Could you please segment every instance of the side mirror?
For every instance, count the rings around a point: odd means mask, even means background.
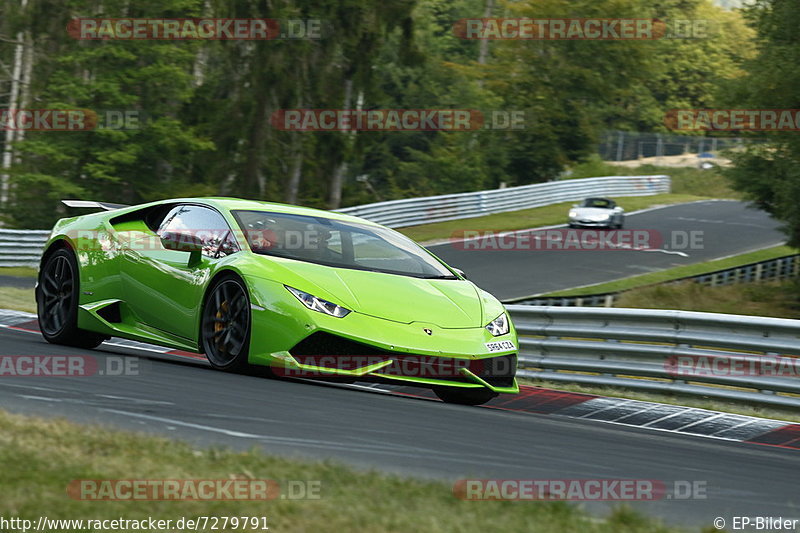
[[[202,241],[196,236],[189,233],[179,232],[166,232],[161,235],[161,243],[165,249],[179,251],[194,253],[198,253],[202,252],[204,245]]]
[[[452,270],[456,272],[459,276],[465,279],[467,279],[467,277],[463,270],[456,268],[452,268]]]

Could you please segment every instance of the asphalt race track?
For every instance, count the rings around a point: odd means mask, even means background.
[[[463,243],[448,243],[429,246],[430,250],[452,266],[462,269],[471,280],[500,299],[505,300],[609,281],[653,271],[715,259],[785,243],[785,236],[779,230],[779,223],[764,212],[748,207],[746,203],[735,201],[703,201],[669,206],[630,214],[626,217],[625,230],[648,230],[654,237],[651,243],[659,245],[649,250],[616,249],[612,250],[524,249],[511,250],[495,249],[483,249],[480,241],[472,243],[472,249],[466,249]],[[702,232],[695,235],[703,241],[695,241],[699,246],[687,246],[688,232]],[[469,219],[463,221],[463,229],[470,230]]]
[[[47,416],[61,416],[80,422],[96,422],[178,438],[202,445],[219,444],[245,450],[257,446],[267,452],[318,459],[332,458],[361,467],[371,467],[404,474],[453,480],[466,478],[537,479],[636,479],[706,482],[707,498],[688,501],[668,500],[633,503],[633,507],[671,522],[708,526],[717,515],[729,522],[733,515],[800,517],[795,473],[800,471],[800,451],[655,431],[598,422],[485,408],[454,406],[432,401],[324,385],[228,374],[210,370],[199,361],[105,345],[91,352],[47,344],[37,333],[0,327],[0,355],[87,355],[97,357],[101,368],[111,355],[139,356],[140,375],[118,377],[95,375],[88,377],[5,377],[0,380],[1,407],[11,412]],[[589,510],[600,510],[608,504],[590,504]]]

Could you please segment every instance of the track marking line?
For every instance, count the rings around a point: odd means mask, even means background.
[[[682,432],[686,429],[698,424],[703,423],[722,417],[726,415],[725,413],[720,413],[715,415],[707,417],[702,419],[674,429],[676,432]]]
[[[29,400],[43,401],[50,402],[63,402],[66,400],[62,399],[49,397],[36,396],[32,395],[19,394],[16,396]]]
[[[305,439],[264,435],[243,432],[167,418],[113,409],[104,408],[99,410],[125,416],[177,426],[223,434],[234,437],[274,443],[307,446],[318,448],[373,452],[405,456],[418,456],[421,452],[430,456],[450,457],[447,453],[439,452],[424,448],[392,445],[369,445],[351,444],[335,441],[328,441],[316,439]],[[470,463],[468,459],[463,462]]]
[[[0,386],[37,390],[49,392],[64,392],[64,389],[59,389],[39,386],[27,385],[12,384],[5,381],[0,381]]]
[[[625,418],[632,417],[632,416],[641,415],[641,414],[652,410],[660,406],[662,404],[652,404],[638,411],[632,413],[626,414],[612,421],[619,421]]]
[[[627,400],[623,399],[623,400],[618,401],[606,406],[584,414],[576,418],[584,418],[612,409],[628,404],[636,401],[634,400]]]
[[[728,431],[732,431],[743,427],[757,422],[757,420],[746,420],[746,421],[731,427],[721,429],[709,435],[710,436],[714,436],[718,434],[718,433],[722,433]],[[738,416],[744,416],[743,414]]]
[[[688,413],[695,410],[692,408],[683,408],[675,413],[669,414],[637,427],[648,427],[657,422],[668,419],[675,416]],[[657,427],[652,429],[658,429]],[[683,407],[681,406],[675,406],[678,407]]]
[[[153,405],[175,405],[173,402],[154,400],[136,398],[120,396],[104,394],[95,394],[95,396],[103,398],[118,400],[123,400],[140,404]]]

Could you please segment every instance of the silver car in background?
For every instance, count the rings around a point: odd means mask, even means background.
[[[573,205],[569,212],[569,219],[568,224],[570,228],[587,227],[598,227],[616,229],[622,228],[624,224],[624,209],[616,204],[613,200],[606,198],[594,197],[584,199],[580,204]]]

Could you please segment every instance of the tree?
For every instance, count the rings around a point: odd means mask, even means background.
[[[192,90],[191,73],[197,42],[107,40],[90,42],[74,40],[63,32],[71,16],[69,9],[54,7],[43,23],[31,21],[31,31],[37,44],[38,58],[32,89],[36,93],[37,107],[47,109],[88,109],[102,120],[108,111],[123,110],[138,113],[139,122],[119,129],[103,127],[90,131],[32,133],[16,147],[22,161],[11,170],[13,203],[4,214],[20,227],[44,227],[64,212],[57,201],[63,196],[85,196],[105,201],[139,202],[186,192],[195,152],[213,149],[213,143],[199,136],[178,117]],[[104,2],[104,16],[148,16],[186,11],[188,15],[199,14],[200,2],[194,4],[195,11],[182,0],[136,3],[135,7],[124,0]],[[30,6],[34,13],[46,8],[45,2]]]
[[[704,0],[543,0],[520,2],[505,0],[393,0],[377,3],[360,0],[140,0],[30,0],[23,11],[15,3],[0,5],[0,36],[30,35],[33,67],[25,90],[36,107],[139,111],[143,123],[136,129],[105,129],[76,133],[30,133],[23,142],[8,143],[16,150],[11,172],[12,195],[2,217],[18,227],[45,227],[64,214],[57,201],[66,195],[129,203],[174,196],[228,195],[330,208],[401,197],[442,194],[557,179],[564,168],[593,154],[600,132],[609,129],[664,130],[664,112],[674,107],[708,107],[720,80],[738,75],[738,59],[746,56],[749,36],[742,31],[739,14],[722,12]],[[483,41],[458,38],[454,22],[488,15],[501,17],[712,18],[724,27],[713,39],[641,41]],[[166,18],[207,17],[321,20],[325,28],[320,39],[189,41],[76,41],[65,32],[66,24],[75,16]],[[501,131],[326,132],[318,133],[284,131],[269,122],[275,111],[290,109],[458,109],[525,113],[524,129]],[[11,64],[15,44],[0,41],[0,62]]]
[[[745,10],[748,21],[757,33],[757,56],[745,64],[746,75],[732,82],[728,88],[726,99],[731,107],[754,109],[800,109],[800,71],[797,67],[800,62],[800,36],[796,30],[800,25],[800,12],[793,0],[759,0]],[[769,144],[751,146],[742,152],[733,154],[734,166],[727,173],[736,188],[742,191],[758,206],[784,222],[790,245],[800,247],[800,142],[797,131],[768,133]]]

